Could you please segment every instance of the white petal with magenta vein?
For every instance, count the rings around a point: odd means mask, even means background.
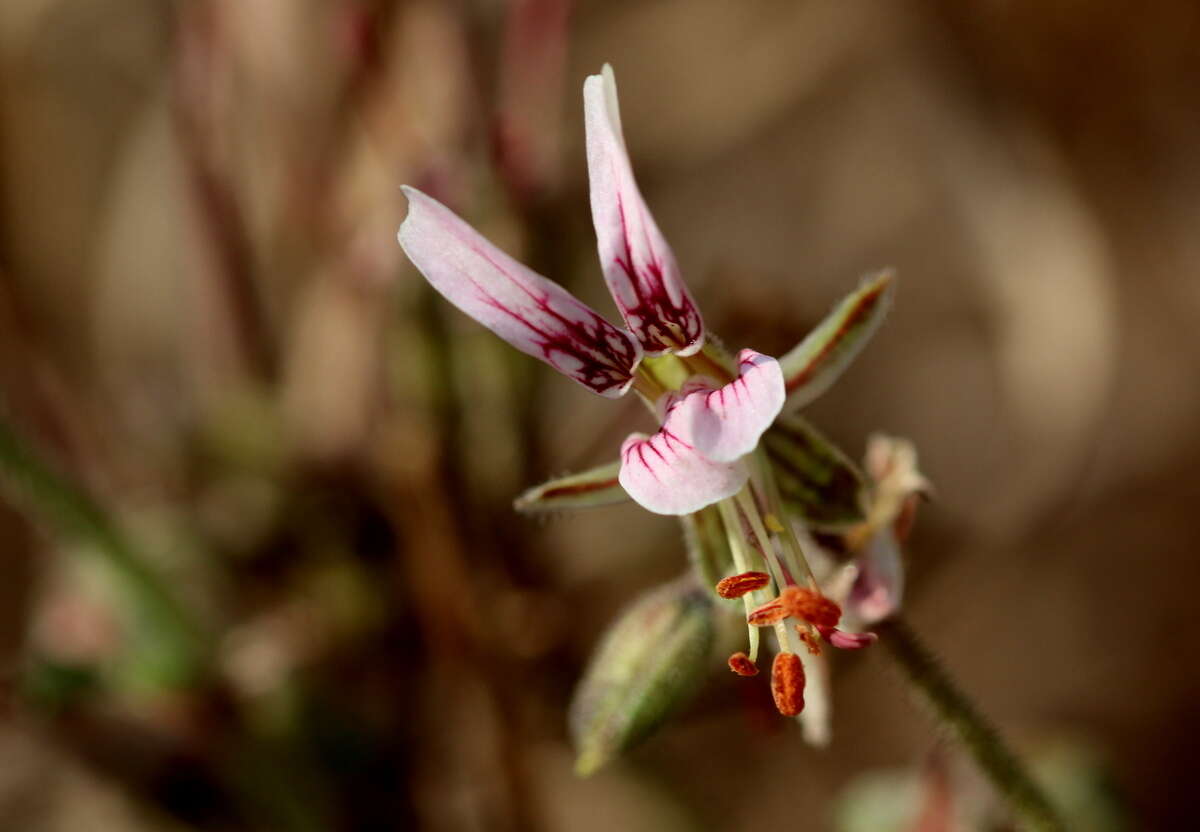
[[[600,260],[607,284],[626,323],[649,356],[670,352],[688,356],[700,349],[704,341],[704,326],[698,310],[682,280],[676,260],[643,200],[635,180],[622,133],[616,86],[611,68],[606,64],[601,74],[588,77],[584,85],[585,128],[592,211]]]
[[[778,362],[771,357],[746,349],[739,354],[739,377],[722,388],[692,391],[670,409],[666,421],[700,453],[711,460],[728,462],[752,451],[757,445],[761,436],[771,425],[781,411],[786,396],[783,376]]]
[[[692,446],[673,434],[667,425],[651,437],[636,433],[629,436],[622,445],[619,481],[630,497],[651,512],[670,515],[689,514],[737,493],[748,479],[749,471],[740,461],[733,464],[713,462],[700,455]]]
[[[412,188],[404,187],[410,210],[398,233],[398,240],[411,261],[439,293],[461,310],[523,352],[540,359],[602,396],[616,397],[626,393],[642,355],[640,345],[626,332],[616,327],[562,288],[504,253],[441,203]]]

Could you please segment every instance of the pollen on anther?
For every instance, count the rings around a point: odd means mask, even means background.
[[[735,599],[764,587],[770,582],[770,576],[765,572],[749,571],[724,578],[716,584],[716,592],[720,597],[728,599]]]
[[[796,716],[803,710],[805,677],[802,662],[798,655],[788,652],[781,652],[776,655],[772,667],[771,689],[775,704],[780,713],[786,716]]]
[[[777,598],[762,605],[749,613],[747,620],[751,626],[760,627],[770,626],[788,616],[788,611],[784,604]]]
[[[779,600],[788,615],[808,622],[818,627],[835,627],[841,618],[842,611],[837,603],[813,590],[793,586],[785,588]]]
[[[807,625],[797,624],[795,629],[800,639],[805,645],[811,655],[821,655],[821,650],[819,641]]]
[[[745,653],[740,651],[731,655],[728,660],[729,668],[735,673],[741,676],[754,676],[758,674],[759,670],[755,662],[748,657]]]

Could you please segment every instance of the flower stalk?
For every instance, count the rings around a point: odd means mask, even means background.
[[[1035,783],[1020,760],[1011,750],[1000,735],[952,680],[934,655],[902,619],[893,618],[876,625],[876,631],[888,653],[900,667],[908,681],[932,709],[939,721],[955,735],[999,794],[1003,796],[1025,828],[1039,832],[1065,832],[1066,828],[1040,786]]]

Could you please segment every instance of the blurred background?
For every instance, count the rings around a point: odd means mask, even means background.
[[[773,712],[764,686],[738,681],[715,656],[710,682],[686,711],[624,760],[583,781],[574,778],[565,715],[570,692],[607,621],[635,596],[685,569],[678,525],[629,505],[535,522],[511,512],[512,496],[550,476],[609,460],[623,435],[646,420],[634,401],[603,401],[510,349],[432,294],[395,245],[406,182],[438,195],[504,248],[616,318],[599,276],[587,202],[580,92],[583,77],[611,61],[620,83],[625,131],[641,185],[712,328],[731,345],[783,353],[868,271],[894,265],[900,285],[892,316],[853,369],[808,415],[855,458],[874,429],[913,438],[936,492],[911,541],[908,616],[1017,747],[1079,804],[1078,829],[1182,829],[1195,817],[1200,647],[1188,634],[1196,623],[1200,377],[1200,6],[1189,2],[718,0],[5,0],[0,18],[0,830],[432,830],[951,829],[915,811],[946,790],[985,800],[877,650],[837,657],[833,746],[815,751]]]

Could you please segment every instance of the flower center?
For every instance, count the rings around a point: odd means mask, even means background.
[[[717,593],[725,598],[742,598],[748,623],[749,653],[734,653],[729,662],[731,670],[743,676],[756,674],[760,627],[773,629],[777,644],[776,658],[772,667],[772,690],[778,709],[786,715],[797,715],[803,708],[804,673],[799,653],[820,654],[822,638],[839,649],[857,649],[875,641],[874,633],[847,633],[836,629],[842,615],[841,606],[821,592],[794,530],[782,519],[787,517],[770,468],[760,451],[747,458],[753,465],[754,475],[740,493],[718,503],[737,573],[718,582]]]

